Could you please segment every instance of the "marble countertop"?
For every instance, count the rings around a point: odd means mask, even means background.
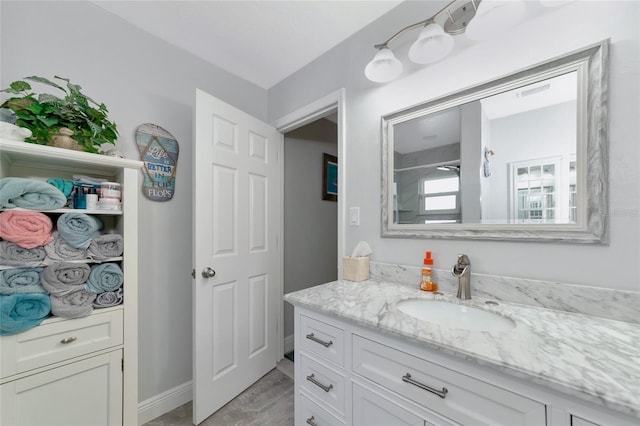
[[[409,286],[386,282],[366,281],[361,282],[337,281],[286,294],[284,299],[290,303],[373,327],[433,348],[498,369],[506,373],[529,380],[630,415],[640,417],[640,325],[559,311],[503,302],[496,306],[484,304],[487,299],[475,298],[469,301],[458,300],[453,294],[434,295]],[[499,332],[469,331],[438,326],[405,314],[397,308],[397,302],[409,298],[435,299],[478,307],[512,319],[517,324],[513,330]]]

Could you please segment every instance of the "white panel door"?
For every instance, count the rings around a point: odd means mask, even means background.
[[[193,299],[193,422],[197,425],[276,366],[277,354],[277,323],[279,303],[280,259],[278,248],[281,209],[278,158],[278,147],[283,136],[269,125],[197,89],[196,97],[194,167],[194,263],[195,271]]]

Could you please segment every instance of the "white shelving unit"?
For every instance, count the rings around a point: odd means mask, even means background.
[[[112,260],[120,263],[124,274],[124,303],[118,306],[94,310],[90,316],[78,319],[48,318],[40,325],[22,333],[0,337],[0,425],[137,425],[138,383],[138,232],[138,175],[143,162],[14,141],[0,140],[0,177],[16,176],[34,178],[60,177],[70,179],[72,175],[79,174],[105,178],[122,184],[123,211],[61,209],[42,212],[46,214],[58,214],[71,211],[100,216],[106,228],[124,235],[124,256]],[[74,338],[71,343],[63,343],[64,338]]]

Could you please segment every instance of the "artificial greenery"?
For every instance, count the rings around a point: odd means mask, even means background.
[[[7,99],[0,107],[11,109],[17,116],[16,125],[27,128],[32,131],[33,135],[24,141],[44,145],[48,144],[53,136],[59,133],[60,128],[66,127],[74,132],[73,138],[83,147],[86,152],[98,153],[100,145],[107,143],[114,143],[118,136],[116,124],[108,120],[106,107],[103,103],[99,104],[82,93],[79,85],[72,84],[69,79],[54,76],[57,79],[66,82],[66,88],[46,78],[35,76],[23,78],[30,81],[44,84],[58,89],[64,93],[64,98],[45,93],[37,94],[33,92],[30,84],[25,81],[15,81],[7,88],[1,91],[14,95],[19,95]]]

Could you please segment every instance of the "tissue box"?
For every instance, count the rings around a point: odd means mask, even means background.
[[[343,280],[356,281],[356,282],[368,280],[369,276],[369,257],[367,256],[365,257],[343,257]]]

